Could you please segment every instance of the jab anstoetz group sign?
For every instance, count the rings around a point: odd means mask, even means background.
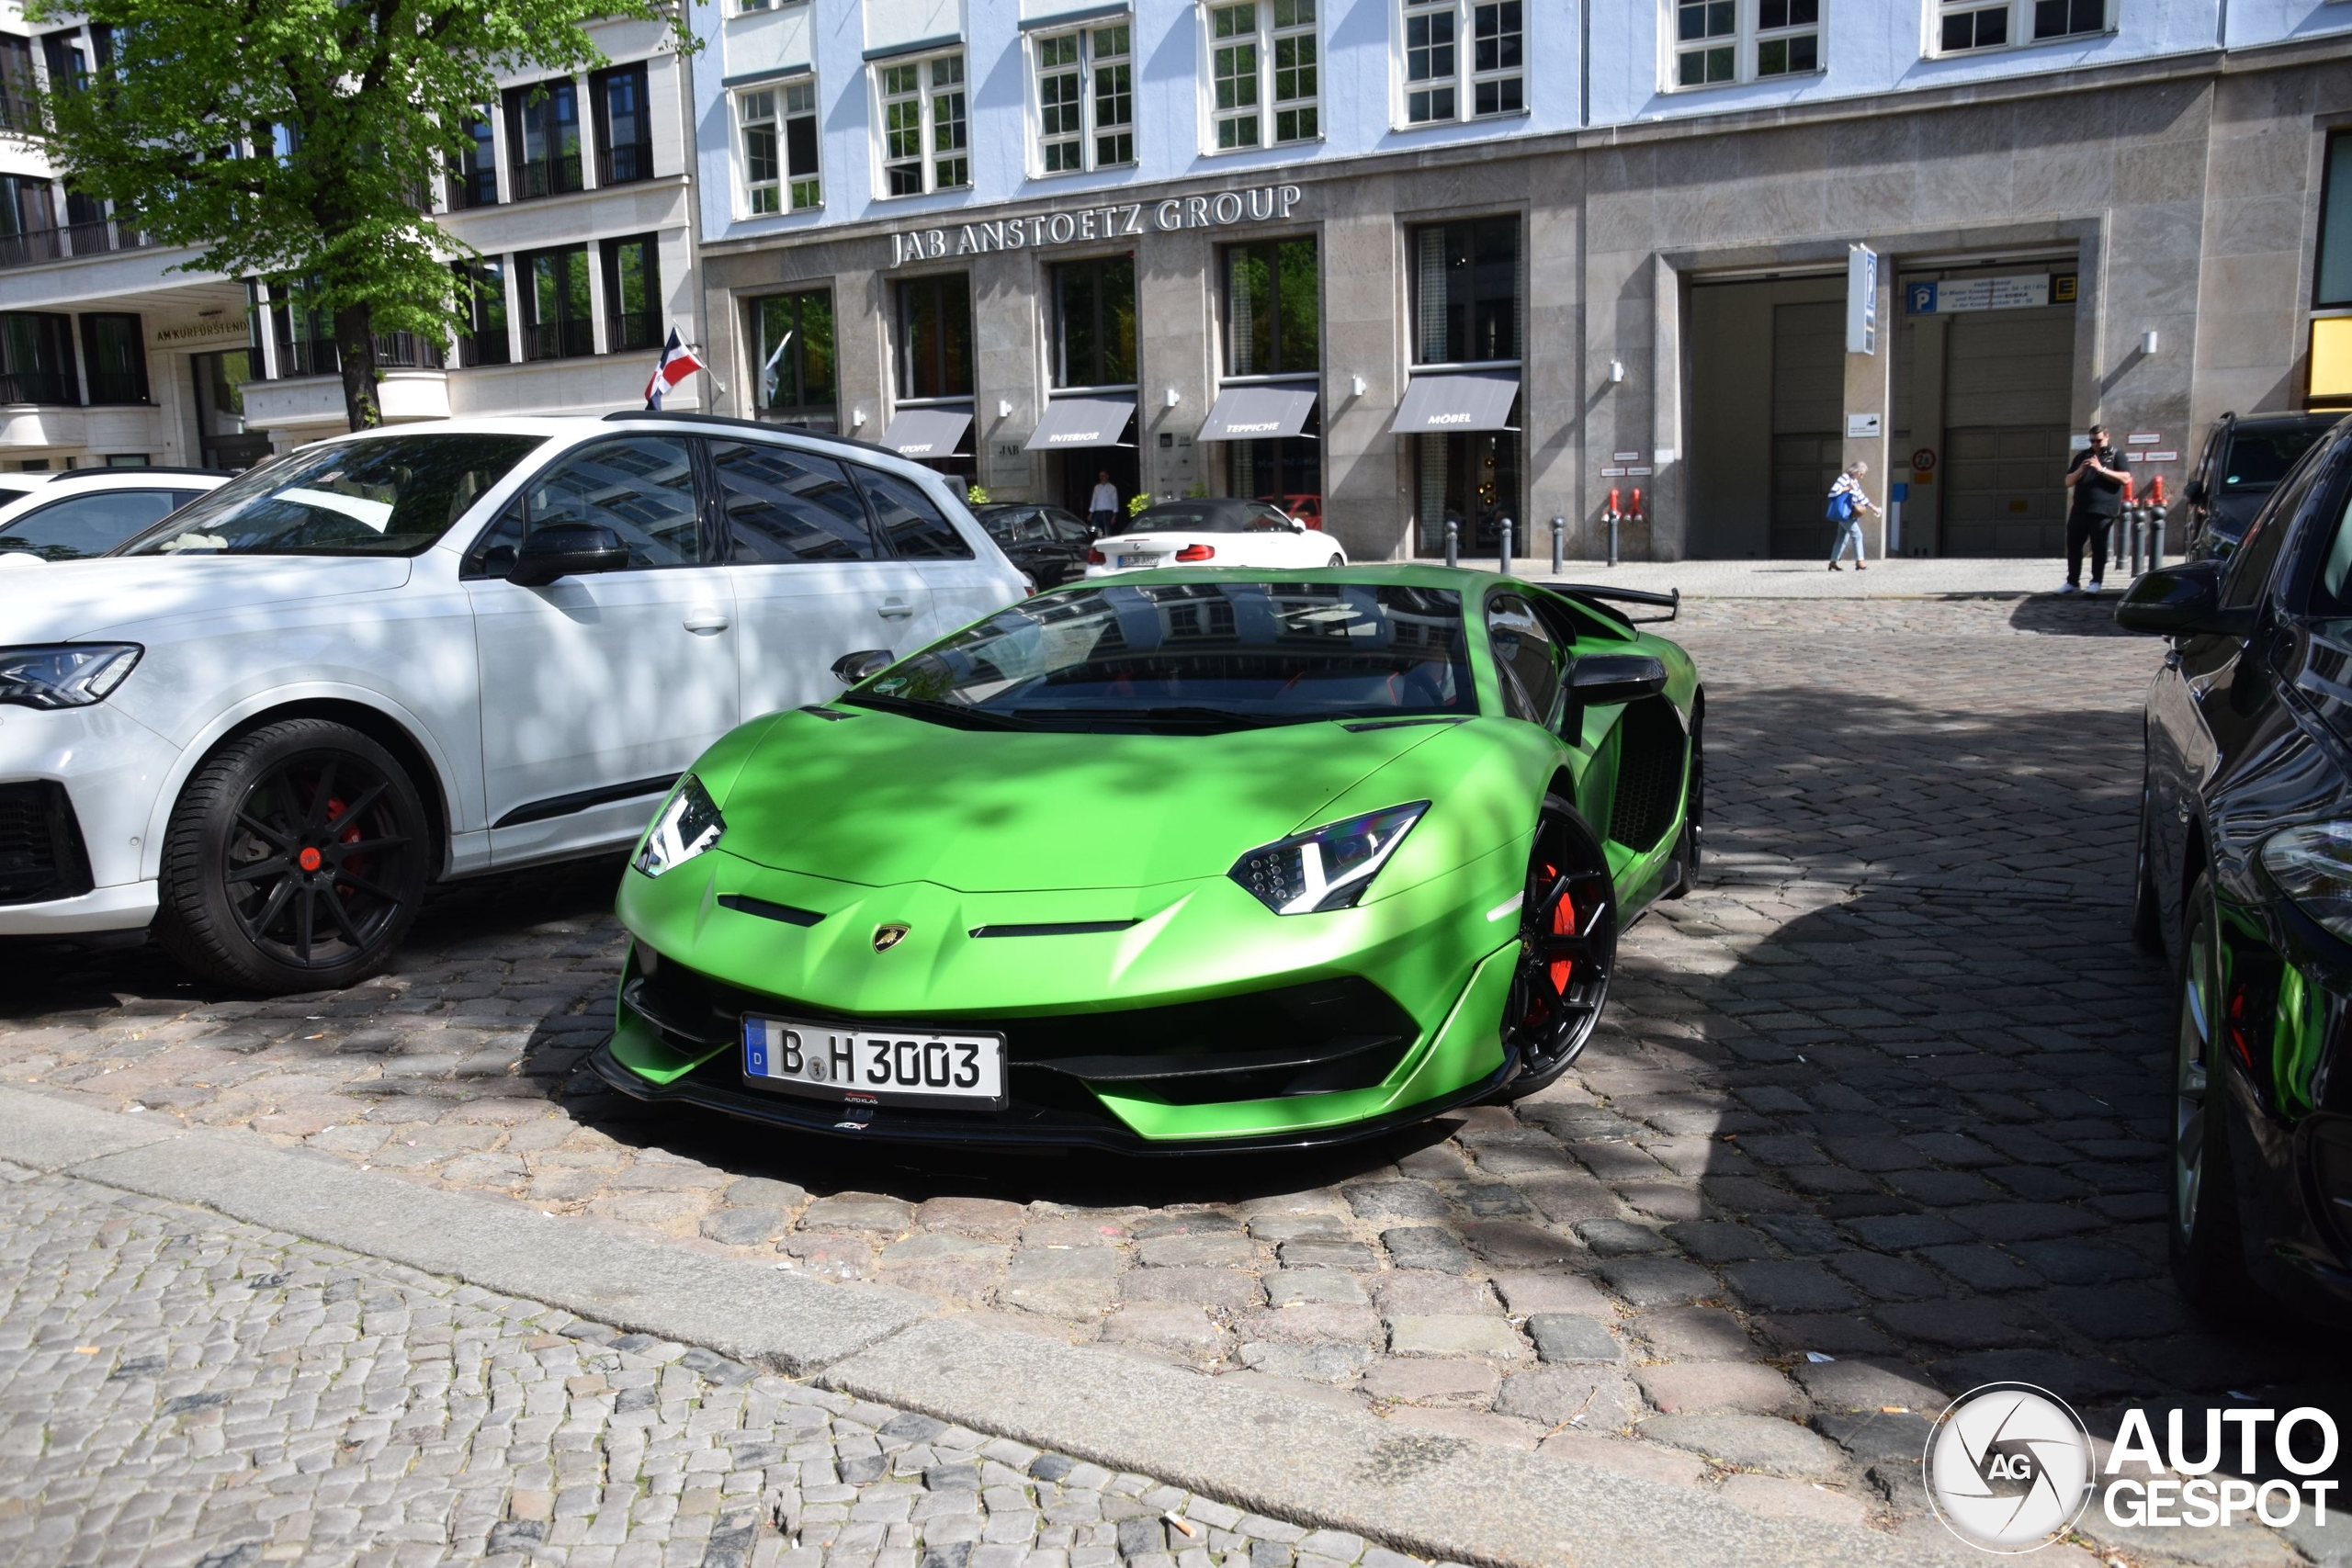
[[[1298,186],[1284,185],[1141,202],[1123,203],[892,233],[892,267],[911,262],[1080,243],[1159,231],[1268,223],[1287,220],[1304,194]]]

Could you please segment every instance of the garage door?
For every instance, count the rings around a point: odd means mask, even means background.
[[[1833,532],[1825,516],[1826,498],[1841,461],[1844,355],[1844,307],[1841,301],[1781,304],[1774,307],[1772,380],[1772,468],[1770,554],[1776,558],[1826,556]]]
[[[1948,339],[1941,537],[1944,554],[2013,557],[2054,556],[2063,551],[2075,324],[2073,306],[1963,312],[1951,317]]]

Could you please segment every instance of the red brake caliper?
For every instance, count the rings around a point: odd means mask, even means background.
[[[348,806],[341,797],[330,796],[328,824],[332,828],[339,821]],[[337,841],[345,844],[356,843],[361,836],[361,827],[355,821],[337,834]],[[365,874],[365,865],[356,859],[346,859],[343,868]]]
[[[1573,936],[1577,930],[1576,911],[1571,898],[1565,891],[1552,913],[1552,932],[1556,936]],[[1553,960],[1550,964],[1550,976],[1555,990],[1565,996],[1573,966],[1573,961],[1563,958]],[[1546,867],[1546,877],[1556,878],[1557,873],[1554,868]]]

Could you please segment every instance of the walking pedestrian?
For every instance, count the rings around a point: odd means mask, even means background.
[[[2109,530],[2120,514],[2123,491],[2128,480],[2128,457],[2113,447],[2107,426],[2094,423],[2087,433],[2087,446],[2073,458],[2064,482],[2072,492],[2066,526],[2067,578],[2059,593],[2071,595],[2080,591],[2081,569],[2086,545],[2093,561],[2087,592],[2094,595],[2102,592],[2104,569],[2108,558]]]
[[[1868,473],[1868,465],[1860,459],[1848,465],[1828,491],[1826,514],[1837,530],[1836,541],[1827,569],[1837,572],[1849,542],[1853,549],[1856,571],[1866,570],[1866,550],[1861,521],[1862,513],[1877,513],[1879,509],[1861,488],[1860,481]]]
[[[1112,531],[1117,520],[1120,501],[1119,492],[1107,470],[1098,470],[1098,481],[1091,493],[1090,503],[1090,521],[1098,534],[1106,534]]]

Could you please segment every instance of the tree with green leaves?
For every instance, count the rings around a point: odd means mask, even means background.
[[[379,424],[377,333],[404,332],[438,337],[463,322],[468,299],[450,261],[471,253],[440,228],[429,208],[435,177],[469,144],[470,126],[498,97],[500,74],[574,72],[605,62],[586,24],[617,18],[663,22],[673,48],[693,49],[684,0],[28,0],[25,11],[32,22],[88,20],[111,41],[96,70],[78,82],[51,82],[40,97],[40,137],[66,178],[160,244],[201,248],[185,271],[266,277],[298,309],[331,317],[352,428]]]

